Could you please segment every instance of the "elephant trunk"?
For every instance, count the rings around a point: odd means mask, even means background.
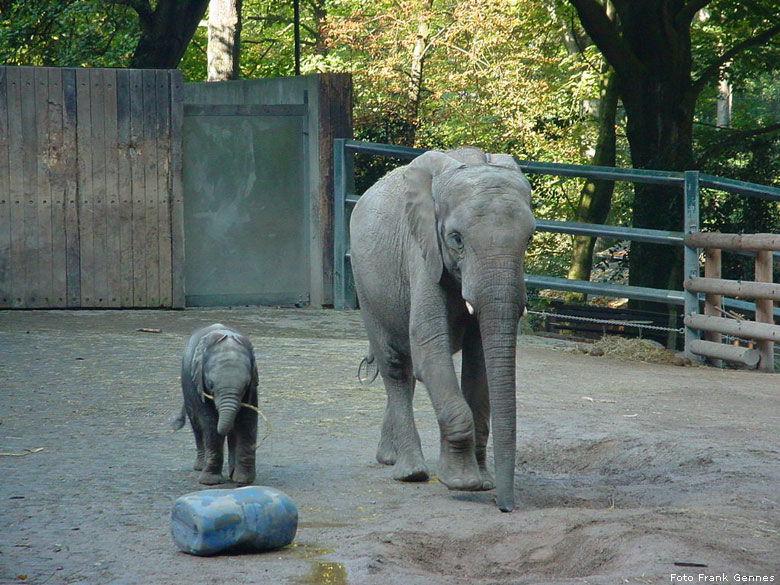
[[[221,435],[227,435],[233,428],[236,416],[241,406],[239,393],[231,389],[215,391],[215,404],[218,414],[217,432]]]
[[[478,315],[483,345],[491,409],[491,420],[495,465],[495,475],[498,507],[501,511],[508,512],[514,509],[514,478],[516,451],[516,348],[518,323],[525,297],[523,287],[508,284],[504,286],[492,288],[485,301],[479,304]]]

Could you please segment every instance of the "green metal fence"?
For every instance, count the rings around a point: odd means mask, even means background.
[[[698,250],[684,245],[684,234],[699,232],[699,205],[701,188],[710,188],[750,197],[756,197],[780,202],[780,189],[739,181],[720,178],[695,171],[677,172],[517,161],[524,173],[568,177],[577,177],[681,187],[684,198],[684,233],[597,224],[542,220],[537,220],[537,230],[542,231],[611,238],[684,247],[684,278],[699,276]],[[341,139],[334,141],[334,309],[355,308],[356,303],[349,265],[347,213],[359,198],[348,188],[352,184],[353,158],[356,153],[410,160],[425,152],[419,149]],[[576,280],[531,274],[526,274],[526,284],[531,287],[650,301],[682,306],[686,315],[699,312],[699,295],[681,290],[669,290]],[[734,299],[724,299],[724,304],[741,310],[754,311],[754,304]],[[686,347],[690,339],[698,339],[699,331],[686,328]],[[780,310],[775,309],[776,317],[780,317]]]

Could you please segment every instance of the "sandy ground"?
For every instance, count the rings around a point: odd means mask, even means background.
[[[516,475],[517,511],[502,515],[494,505],[492,492],[452,493],[434,479],[422,484],[396,483],[374,457],[385,396],[381,381],[364,388],[356,379],[357,366],[367,346],[357,312],[246,308],[233,310],[0,312],[0,583],[69,584],[141,584],[436,585],[780,582],[780,376],[752,372],[646,364],[575,354],[567,343],[521,335],[517,362],[519,433]],[[258,484],[273,486],[289,494],[299,506],[300,526],[293,546],[271,553],[200,558],[178,552],[170,536],[169,515],[175,497],[201,489],[191,468],[195,449],[190,430],[170,432],[165,420],[179,407],[178,364],[187,338],[196,327],[218,321],[241,327],[253,340],[260,367],[260,404],[273,428],[258,450]],[[438,451],[438,432],[427,395],[422,388],[415,402],[424,451],[433,470]],[[162,329],[160,333],[140,332],[138,328]]]

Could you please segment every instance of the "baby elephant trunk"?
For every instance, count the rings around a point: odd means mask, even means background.
[[[221,435],[226,435],[232,431],[237,413],[241,406],[240,401],[240,392],[230,389],[224,389],[216,392],[215,400],[218,416],[217,432]]]

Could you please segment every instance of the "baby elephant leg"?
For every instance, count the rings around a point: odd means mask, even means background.
[[[196,459],[193,468],[196,471],[202,471],[205,465],[205,451],[204,447],[203,434],[200,426],[196,419],[193,418],[192,423],[192,428],[196,446]]]
[[[224,479],[221,475],[223,464],[224,437],[218,434],[214,425],[213,428],[204,428],[202,433],[204,448],[203,466],[199,478],[199,483],[206,485],[214,485],[224,483]]]
[[[239,484],[250,484],[254,481],[256,472],[257,414],[244,406],[237,417],[234,429],[228,437],[229,465],[230,479]]]

